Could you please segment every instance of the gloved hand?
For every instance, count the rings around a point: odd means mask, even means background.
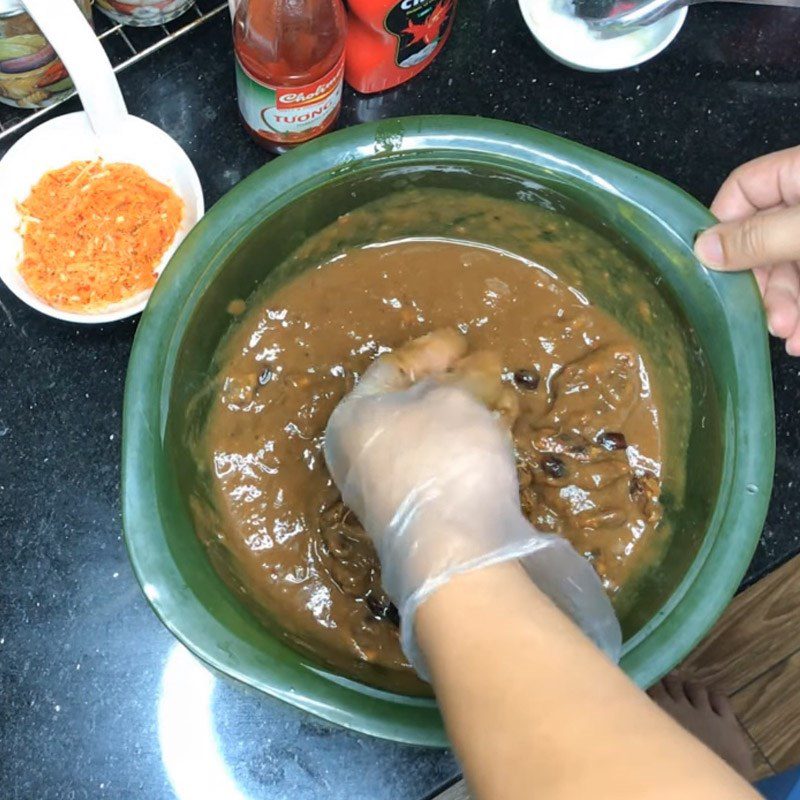
[[[381,562],[384,588],[397,607],[402,620],[401,641],[405,653],[423,677],[426,671],[414,639],[414,615],[425,599],[456,574],[513,559],[521,559],[533,581],[615,661],[619,655],[622,637],[613,609],[593,569],[563,538],[537,532],[521,513],[512,439],[499,418],[509,408],[512,391],[501,383],[499,361],[484,353],[464,358],[467,341],[453,330],[432,333],[376,361],[332,415],[325,435],[325,454],[328,467],[346,505],[354,511],[374,543]]]

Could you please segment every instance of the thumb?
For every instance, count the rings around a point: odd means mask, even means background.
[[[695,254],[700,261],[712,269],[727,270],[742,270],[800,259],[800,206],[757,213],[747,219],[719,224],[701,234],[695,244]]]

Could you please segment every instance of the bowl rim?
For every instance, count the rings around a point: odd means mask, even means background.
[[[273,661],[265,677],[260,652],[239,639],[236,656],[230,649],[235,637],[214,620],[181,580],[164,536],[154,464],[163,440],[168,398],[162,381],[172,367],[193,305],[226,257],[266,215],[333,175],[397,161],[398,153],[468,157],[476,151],[520,169],[531,163],[612,194],[650,216],[691,250],[695,234],[715,221],[708,211],[681,189],[653,174],[586,147],[524,125],[488,119],[453,116],[419,116],[363,124],[324,136],[260,168],[223,197],[187,237],[158,282],[137,331],[129,363],[124,397],[121,490],[125,541],[134,572],[155,614],[190,651],[215,670],[341,726],[394,741],[434,746],[449,745],[434,702],[380,692],[311,667],[303,673]],[[659,627],[665,645],[638,634],[627,644],[621,664],[642,687],[654,683],[700,641],[735,593],[760,537],[771,489],[775,447],[771,373],[766,326],[756,284],[751,275],[710,273],[709,278],[722,302],[736,364],[729,402],[736,422],[728,440],[733,452],[723,465],[721,489],[728,489],[722,524],[729,529],[725,537],[707,537],[687,574],[668,602],[644,628],[648,634]],[[661,204],[672,209],[665,220],[651,210]]]
[[[518,0],[519,9],[525,23],[539,46],[551,57],[565,66],[581,71],[595,73],[613,72],[632,68],[647,62],[663,52],[676,38],[684,26],[689,8],[685,6],[667,15],[650,26],[671,22],[671,26],[663,25],[664,31],[661,39],[632,59],[620,62],[612,66],[600,66],[572,60],[545,43],[538,26],[534,21],[530,11],[531,4],[539,0]]]

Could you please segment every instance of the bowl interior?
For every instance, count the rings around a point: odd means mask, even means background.
[[[433,701],[384,693],[332,674],[290,648],[262,627],[215,574],[193,529],[187,501],[197,482],[196,461],[187,443],[202,423],[215,351],[231,325],[228,303],[292,278],[291,253],[311,235],[349,209],[411,186],[454,188],[544,205],[578,217],[631,254],[642,268],[639,278],[654,287],[682,329],[682,349],[690,368],[687,450],[672,455],[685,461],[685,492],[667,508],[673,532],[657,567],[644,575],[618,605],[626,636],[623,668],[646,686],[677,663],[709,628],[734,591],[760,534],[771,482],[772,407],[764,322],[753,281],[744,275],[715,276],[701,269],[692,256],[691,239],[710,219],[705,211],[674,187],[611,159],[541,133],[502,123],[418,118],[391,129],[370,125],[335,134],[285,157],[247,180],[212,211],[180,250],[156,288],[137,336],[126,391],[123,487],[126,537],[135,570],[152,605],[167,626],[196,653],[226,674],[344,725],[402,741],[437,745],[446,741]],[[628,316],[628,323],[646,342],[654,359],[673,358],[658,331]],[[625,321],[627,313],[612,290],[600,297],[587,286],[590,296]]]
[[[312,234],[366,202],[414,186],[453,189],[539,205],[577,219],[593,227],[637,260],[638,273],[626,274],[622,265],[612,265],[613,285],[590,274],[580,275],[581,287],[591,299],[621,321],[645,343],[656,374],[672,361],[688,364],[688,385],[662,384],[664,420],[673,432],[687,427],[687,440],[667,446],[664,497],[666,512],[664,534],[668,525],[672,533],[660,554],[658,568],[648,570],[619,594],[615,603],[626,640],[633,638],[673,594],[698,552],[715,506],[719,485],[722,449],[717,397],[712,376],[695,335],[668,283],[653,291],[659,272],[638,254],[635,246],[592,210],[590,199],[571,186],[532,182],[530,177],[472,159],[472,163],[446,169],[409,159],[400,168],[380,166],[338,176],[315,191],[288,204],[255,227],[245,243],[235,249],[199,301],[186,330],[176,363],[169,406],[166,444],[184,503],[193,497],[205,498],[210,508],[212,501],[194,447],[215,397],[209,389],[217,367],[215,349],[234,321],[226,309],[232,300],[264,295],[294,277],[315,259],[293,259],[290,254]],[[456,206],[416,222],[393,235],[444,236],[457,224],[460,209]],[[468,238],[525,256],[510,229],[504,236],[472,230]],[[648,326],[622,285],[636,287],[636,295],[658,303],[660,326]],[[348,247],[367,243],[342,232],[332,250],[320,256],[318,263]],[[704,461],[686,460],[686,449],[708,454]],[[680,336],[681,352],[671,352],[677,340],[664,329],[670,325]],[[452,211],[452,226],[442,223]],[[561,275],[570,281],[570,273],[562,271]]]

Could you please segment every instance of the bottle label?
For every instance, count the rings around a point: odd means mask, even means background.
[[[400,0],[389,12],[385,20],[385,29],[397,37],[396,64],[402,68],[411,68],[433,58],[446,37],[453,18],[454,0]]]
[[[336,65],[325,75],[315,82],[301,86],[283,87],[266,84],[259,81],[246,71],[237,56],[236,69],[239,109],[244,120],[250,128],[271,138],[290,137],[322,127],[337,112],[341,99],[344,68],[344,52]]]

